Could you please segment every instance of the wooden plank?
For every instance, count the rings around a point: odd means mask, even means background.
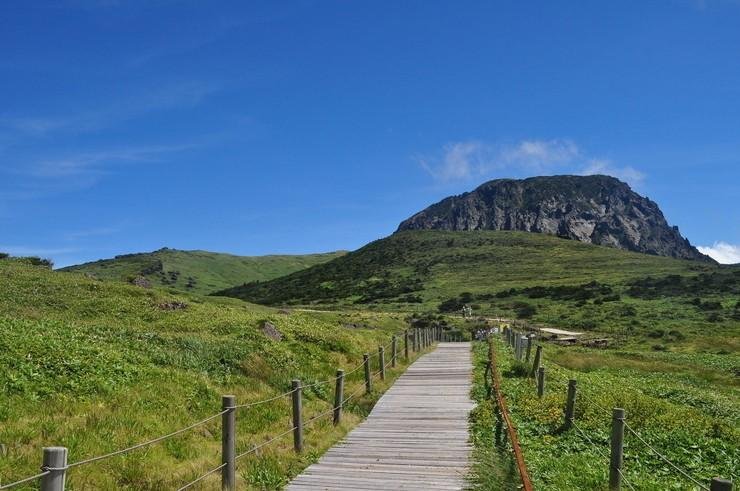
[[[460,490],[465,488],[471,452],[468,430],[468,416],[473,404],[469,396],[472,380],[472,360],[469,343],[440,343],[434,351],[419,358],[378,401],[368,418],[289,484],[286,489],[291,491],[334,490]]]

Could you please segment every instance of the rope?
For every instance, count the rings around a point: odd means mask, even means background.
[[[177,491],[182,491],[189,488],[195,484],[203,480],[207,477],[217,472],[226,466],[228,464],[224,463],[219,466],[194,480],[187,484],[177,489]]]
[[[40,473],[9,484],[0,485],[0,490],[9,489],[22,484],[41,478],[51,473],[51,470],[46,470]]]
[[[227,408],[228,409],[235,409],[248,408],[258,406],[270,402],[274,401],[292,394],[297,390],[295,389],[290,391],[265,400],[242,404]]]
[[[591,439],[573,420],[572,422],[574,427],[597,451],[601,457],[602,456],[611,466],[611,460],[609,456],[594,442]],[[629,481],[624,474],[621,469],[617,468],[617,472],[621,475],[622,481],[626,484],[629,489],[633,490],[635,489]]]
[[[69,469],[75,467],[106,459],[115,456],[127,453],[134,450],[165,440],[207,423],[221,416],[231,409],[225,409],[219,413],[181,429],[151,440],[123,449],[99,456],[91,458],[67,465],[65,469]]]
[[[261,448],[290,433],[297,429],[297,426],[295,426],[280,434],[261,444],[256,446],[251,449],[240,454],[235,457],[235,460],[238,460],[243,457],[250,454],[255,452]]]
[[[701,489],[708,491],[709,488],[702,484],[685,471],[679,467],[658,451],[652,446],[638,433],[634,430],[625,422],[625,428],[653,452],[665,462],[671,466],[689,480],[696,485]]]

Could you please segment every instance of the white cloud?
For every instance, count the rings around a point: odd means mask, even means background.
[[[711,257],[721,264],[733,264],[740,263],[740,245],[734,245],[721,241],[713,243],[713,246],[697,246],[697,249],[702,253]]]
[[[162,145],[158,146],[125,147],[77,154],[62,158],[39,161],[31,168],[29,174],[38,178],[50,178],[55,179],[63,177],[75,177],[95,175],[102,173],[105,167],[115,163],[130,162],[151,162],[159,160],[162,155],[189,149],[196,145]]]
[[[637,170],[630,166],[621,167],[615,166],[609,160],[601,159],[592,159],[585,168],[578,173],[581,175],[592,175],[597,174],[610,175],[628,183],[633,187],[641,185],[645,178],[645,174]]]
[[[0,252],[4,252],[16,256],[30,256],[47,257],[68,254],[78,252],[80,249],[72,248],[41,248],[29,246],[0,245]]]
[[[572,162],[579,156],[580,152],[576,144],[568,140],[552,139],[554,140],[524,140],[514,145],[491,145],[478,141],[451,142],[443,147],[441,156],[431,157],[416,157],[417,162],[435,179],[442,182],[450,182],[482,177],[497,171],[509,170],[515,171],[539,172]]]

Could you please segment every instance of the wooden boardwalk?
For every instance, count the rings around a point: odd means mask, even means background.
[[[310,466],[287,486],[286,490],[459,490],[465,488],[471,449],[468,433],[468,414],[474,405],[469,396],[472,380],[471,343],[440,343],[434,351],[419,358],[380,399],[366,420],[349,433],[346,438],[333,447],[316,463]]]

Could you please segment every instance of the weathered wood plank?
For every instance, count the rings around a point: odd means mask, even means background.
[[[471,449],[468,432],[468,414],[474,405],[469,397],[472,375],[472,363],[469,343],[440,343],[435,351],[423,356],[413,364],[380,399],[367,419],[327,452],[317,463],[310,466],[286,487],[289,491],[312,490],[460,490],[465,487]]]

